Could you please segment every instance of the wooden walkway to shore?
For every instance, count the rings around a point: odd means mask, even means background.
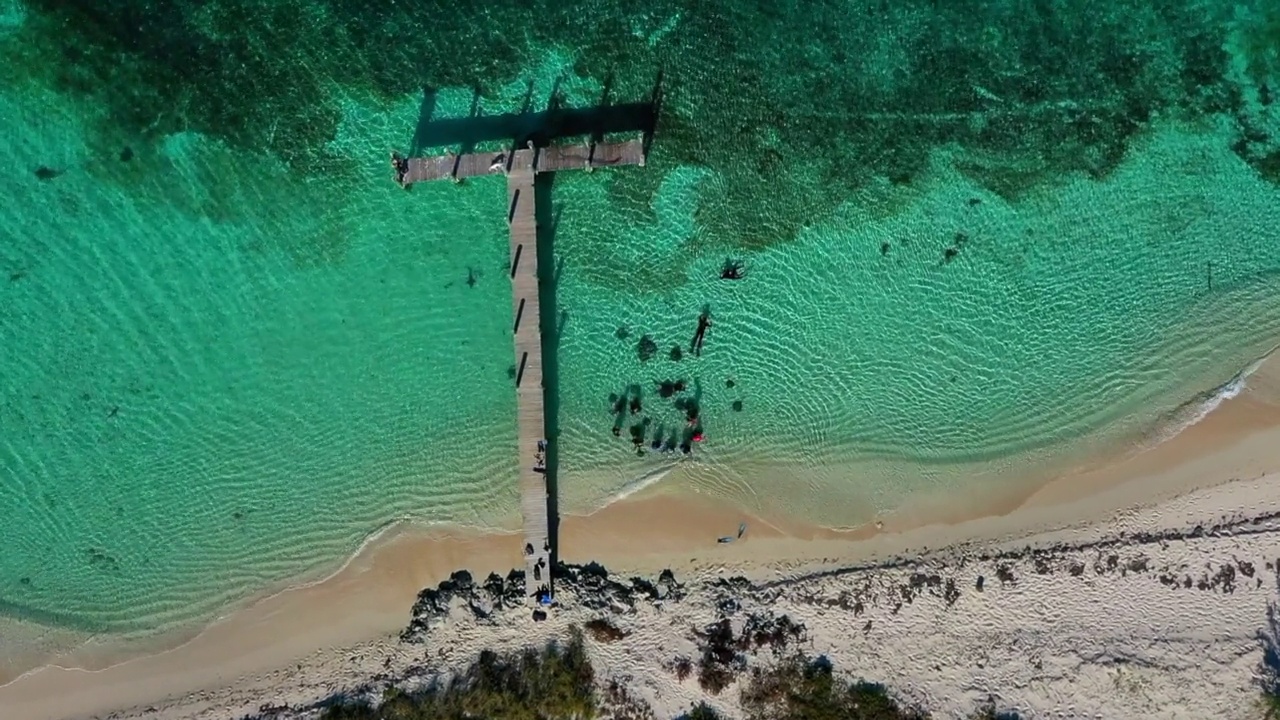
[[[548,603],[552,598],[550,499],[546,465],[547,447],[539,288],[535,182],[536,173],[644,164],[646,148],[642,139],[624,142],[529,148],[502,152],[449,155],[402,160],[397,170],[397,181],[406,186],[414,182],[505,174],[507,182],[509,237],[517,401],[519,486],[524,532],[526,597],[535,604],[544,595]]]
[[[524,528],[524,550],[526,565],[526,593],[536,599],[541,591],[551,594],[551,570],[550,525],[548,519],[549,495],[546,472],[546,446],[544,393],[541,339],[536,216],[534,178],[528,150],[517,154],[507,175],[509,232],[515,346],[519,475],[518,479]]]

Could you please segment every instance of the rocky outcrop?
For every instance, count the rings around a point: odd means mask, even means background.
[[[476,583],[469,572],[460,569],[435,587],[422,590],[412,608],[410,624],[400,635],[402,642],[421,643],[432,628],[455,614],[467,617],[476,622],[495,622],[504,611],[522,609],[525,604],[525,578],[523,570],[511,570],[505,578],[492,572],[481,585]],[[582,565],[558,563],[554,575],[556,596],[559,602],[604,613],[631,613],[639,602],[678,602],[686,596],[685,589],[670,570],[664,570],[655,581],[635,576],[625,581],[613,578],[604,566],[597,563]]]
[[[420,642],[433,626],[441,622],[455,611],[464,610],[476,621],[490,620],[500,610],[517,608],[523,606],[525,584],[523,570],[513,570],[504,578],[492,572],[482,584],[477,585],[468,571],[459,570],[433,588],[427,588],[421,591],[411,611],[411,621],[400,637],[403,642]]]

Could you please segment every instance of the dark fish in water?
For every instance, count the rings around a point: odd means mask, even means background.
[[[63,174],[63,171],[41,165],[35,171],[35,175],[39,180],[46,181],[53,179]]]

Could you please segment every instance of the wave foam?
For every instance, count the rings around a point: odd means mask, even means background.
[[[603,499],[594,510],[598,510],[623,500],[635,494],[656,484],[662,480],[676,468],[670,466],[652,470],[624,484],[622,488],[615,493]]]
[[[1150,442],[1150,446],[1158,445],[1173,439],[1189,428],[1200,422],[1228,400],[1237,397],[1246,387],[1246,380],[1257,371],[1272,354],[1274,349],[1247,366],[1226,382],[1204,393],[1199,394],[1172,412],[1166,420],[1160,423]]]

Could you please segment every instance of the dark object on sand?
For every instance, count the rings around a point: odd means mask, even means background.
[[[739,526],[736,537],[734,536],[723,536],[717,539],[717,543],[729,543],[733,542],[737,539],[739,539],[746,533],[747,526],[745,522],[739,524]]]
[[[735,387],[735,381],[731,378],[727,379],[725,384],[727,388],[731,389]]]
[[[658,352],[658,347],[655,341],[650,336],[646,335],[640,339],[637,347],[639,359],[643,362],[650,360]]]
[[[743,400],[735,400],[732,404],[732,410],[735,412],[741,412],[743,409]]]
[[[122,162],[129,162],[133,159],[135,154],[133,148],[126,146],[119,152],[119,160]]]
[[[683,359],[683,352],[680,346],[672,346],[669,356],[671,361],[678,362]]]
[[[41,165],[34,172],[37,178],[42,181],[46,181],[51,180],[63,174],[63,171]]]

